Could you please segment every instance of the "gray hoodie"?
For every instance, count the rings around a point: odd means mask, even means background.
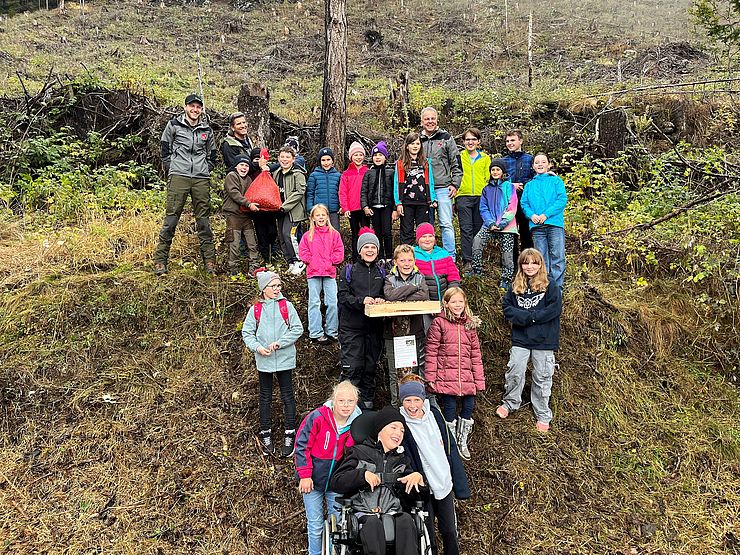
[[[208,178],[216,162],[216,151],[214,133],[207,121],[206,115],[202,115],[198,123],[191,127],[186,120],[185,114],[183,113],[169,120],[164,130],[161,139],[161,154],[164,165],[170,175],[175,175],[187,177]]]

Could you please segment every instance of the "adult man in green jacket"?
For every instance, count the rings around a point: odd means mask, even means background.
[[[184,112],[167,123],[161,138],[161,151],[163,163],[168,172],[168,182],[165,219],[159,234],[159,240],[154,257],[156,275],[166,274],[170,248],[176,229],[188,195],[191,197],[197,232],[200,242],[201,255],[207,272],[212,274],[216,271],[214,240],[209,220],[210,210],[210,174],[216,162],[216,150],[213,132],[203,111],[203,101],[197,94],[189,94],[185,100]]]

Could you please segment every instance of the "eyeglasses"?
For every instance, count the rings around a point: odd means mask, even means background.
[[[278,284],[280,283],[276,284],[266,286],[274,290],[278,290],[282,288],[282,284]]]
[[[472,142],[480,140],[475,137],[466,137],[465,139],[464,137],[464,142]]]
[[[352,399],[346,400],[343,399],[335,401],[335,404],[341,406],[351,406],[356,404],[357,400],[356,399]]]

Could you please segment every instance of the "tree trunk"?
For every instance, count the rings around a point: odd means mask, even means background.
[[[325,57],[320,136],[321,146],[329,146],[335,151],[335,165],[340,168],[344,167],[345,159],[347,68],[347,33],[346,0],[325,0]]]
[[[244,113],[246,118],[250,138],[255,146],[260,146],[267,147],[270,139],[269,91],[265,85],[258,83],[244,84],[241,86],[237,101],[237,106],[239,111]]]
[[[410,128],[409,109],[409,88],[410,82],[409,71],[401,74],[396,78],[395,83],[389,80],[391,104],[392,108],[391,122],[393,126],[398,127]]]
[[[627,130],[627,120],[626,115],[623,110],[619,109],[606,112],[599,117],[596,130],[597,140],[604,148],[604,155],[608,158],[616,157],[618,153],[624,150],[625,142],[625,137]]]

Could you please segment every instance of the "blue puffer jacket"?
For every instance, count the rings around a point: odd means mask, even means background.
[[[340,211],[339,197],[338,192],[341,174],[333,167],[327,171],[318,166],[310,175],[308,179],[306,191],[307,209],[308,213],[317,204],[322,204],[326,205],[331,213],[336,213]]]
[[[564,183],[559,176],[547,174],[538,174],[531,180],[524,189],[521,200],[521,206],[524,213],[530,221],[530,229],[543,225],[548,225],[564,228],[564,212],[567,202],[567,195]],[[530,220],[534,214],[538,215],[545,214],[547,217],[544,224],[535,224]]]

